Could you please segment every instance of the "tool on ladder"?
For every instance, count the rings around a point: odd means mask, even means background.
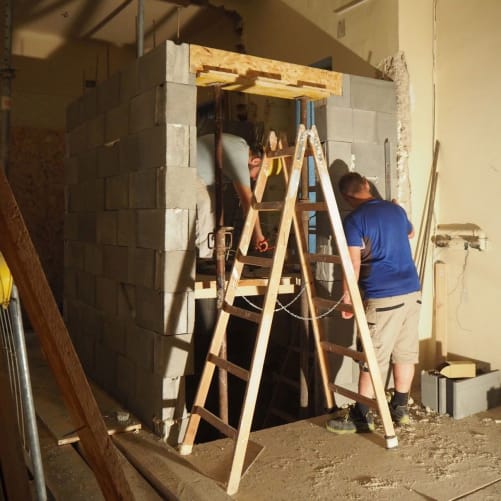
[[[381,376],[371,341],[364,310],[323,152],[316,128],[306,129],[304,125],[299,125],[291,167],[282,169],[286,185],[286,192],[284,201],[262,202],[264,192],[273,155],[265,155],[254,192],[253,202],[246,219],[233,266],[195,399],[184,440],[179,449],[183,456],[191,453],[201,418],[234,441],[233,457],[226,488],[229,495],[237,492],[242,473],[249,436],[270,333],[291,226],[294,230],[313,329],[313,336],[327,409],[334,408],[333,391],[378,409],[383,423],[387,448],[395,448],[398,444],[387,403]],[[216,366],[222,368],[232,375],[246,382],[246,389],[238,427],[233,427],[204,407]],[[219,357],[220,348],[231,315],[258,324],[253,356],[248,370]],[[375,401],[330,382],[327,353],[335,353],[367,363],[374,387]],[[318,313],[327,307],[354,312],[364,352],[359,352],[326,341]],[[314,281],[310,265],[320,261],[341,264],[352,300],[352,305],[336,304],[316,296]],[[314,211],[327,210],[340,255],[308,254],[305,234],[301,225],[301,211]],[[262,311],[258,313],[233,305],[244,266],[268,267],[270,271]],[[282,211],[273,258],[266,258],[247,255],[259,211]],[[315,160],[317,175],[326,202],[297,201],[297,197],[304,161],[308,146]]]

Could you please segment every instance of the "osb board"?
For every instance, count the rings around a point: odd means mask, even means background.
[[[62,304],[63,272],[64,176],[65,132],[14,126],[11,131],[9,173],[9,181],[28,228],[51,288],[58,304]]]
[[[336,72],[237,53],[195,45],[190,45],[190,71],[196,75],[196,82],[198,86],[220,85],[225,90],[232,90],[247,93],[290,99],[305,97],[312,99],[323,99],[329,95],[342,95],[342,74]]]
[[[69,444],[79,441],[78,431],[73,424],[69,416],[52,373],[45,362],[42,355],[36,352],[34,348],[30,348],[30,373],[36,412],[38,417],[46,426],[59,445]],[[130,415],[128,420],[124,423],[117,421],[117,412],[122,412],[123,408],[115,401],[94,384],[90,383],[91,388],[104,420],[109,435],[122,432],[136,431],[142,427],[137,419]]]

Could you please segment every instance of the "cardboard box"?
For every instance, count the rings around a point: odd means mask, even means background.
[[[474,362],[466,361],[447,361],[437,367],[437,371],[442,375],[452,379],[461,378],[470,378],[476,376],[476,367]]]
[[[435,372],[421,371],[421,400],[422,404],[441,414],[447,414],[458,419],[501,405],[501,371],[492,371],[472,378],[460,379],[452,379]]]

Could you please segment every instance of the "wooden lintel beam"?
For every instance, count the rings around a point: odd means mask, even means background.
[[[122,468],[119,455],[110,438],[82,367],[54,298],[22,216],[3,169],[0,164],[0,249],[10,269],[31,323],[40,341],[41,346],[58,385],[75,427],[78,431],[87,458],[106,499],[115,499],[130,500],[134,499],[126,477]]]

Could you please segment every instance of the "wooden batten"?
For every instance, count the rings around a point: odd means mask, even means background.
[[[342,94],[342,74],[336,72],[237,53],[195,45],[190,45],[190,71],[196,75],[196,82],[198,86],[205,86],[220,85],[223,89],[287,99],[295,99],[304,97],[315,100]]]

